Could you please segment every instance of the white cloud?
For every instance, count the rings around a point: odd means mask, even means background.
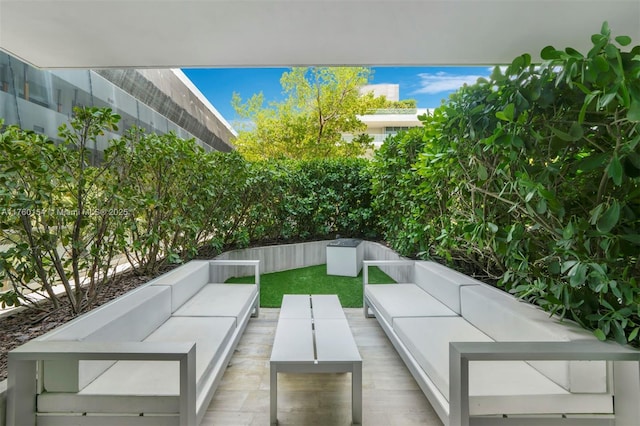
[[[419,87],[411,93],[414,94],[434,94],[456,90],[463,86],[465,84],[475,84],[478,78],[485,77],[488,75],[459,75],[442,72],[438,72],[436,73],[422,73],[418,74],[419,82]]]

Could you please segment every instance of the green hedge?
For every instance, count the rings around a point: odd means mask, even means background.
[[[463,87],[430,117],[424,117],[425,131],[396,136],[377,156],[373,165],[375,205],[379,211],[392,213],[381,221],[382,231],[404,255],[441,257],[470,269],[522,298],[580,322],[602,339],[612,337],[621,342],[632,341],[637,345],[640,326],[640,178],[640,47],[621,50],[631,42],[627,36],[613,39],[605,23],[600,34],[592,36],[593,48],[584,55],[570,48],[560,51],[548,46],[542,52],[545,63],[533,66],[528,55],[519,56],[506,69],[496,68],[489,79],[480,79],[476,85]]]
[[[111,140],[103,164],[91,165],[88,147],[105,132],[116,129],[120,118],[109,109],[88,108],[76,110],[71,125],[60,128],[61,144],[56,145],[42,136],[13,127],[5,128],[0,137],[0,200],[5,207],[0,216],[0,279],[9,284],[10,291],[0,294],[0,302],[11,305],[28,302],[27,284],[44,293],[58,306],[60,301],[51,289],[54,284],[63,283],[74,312],[78,313],[90,307],[101,288],[114,273],[114,257],[124,255],[140,274],[154,275],[165,265],[189,260],[203,250],[212,255],[231,247],[242,247],[263,242],[332,238],[336,234],[371,237],[374,221],[371,207],[370,178],[365,160],[270,161],[262,163],[248,163],[237,153],[206,152],[192,140],[184,140],[171,133],[163,135],[146,134],[135,128],[121,138]]]

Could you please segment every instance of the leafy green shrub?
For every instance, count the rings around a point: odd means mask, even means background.
[[[4,206],[0,216],[0,245],[4,247],[0,255],[0,278],[11,283],[11,291],[0,295],[3,304],[16,305],[30,300],[30,294],[42,292],[52,300],[55,308],[59,306],[59,298],[53,292],[54,284],[62,284],[73,312],[80,313],[94,302],[101,286],[110,278],[114,271],[113,259],[116,254],[117,231],[114,225],[119,219],[117,184],[110,167],[120,154],[117,150],[107,151],[105,161],[99,166],[90,166],[90,149],[105,132],[115,129],[120,118],[109,109],[85,108],[76,110],[69,126],[63,125],[58,129],[62,144],[56,145],[44,136],[9,126],[0,136],[0,188],[0,205]]]
[[[316,160],[297,162],[289,175],[289,190],[282,206],[281,213],[291,227],[291,234],[302,239],[325,237],[333,233],[356,237],[371,234],[372,215],[370,204],[370,181],[366,168],[366,161],[358,159],[331,159],[329,160]]]
[[[212,237],[212,229],[224,229],[217,220],[225,215],[219,211],[219,203],[224,202],[225,188],[220,179],[221,174],[217,167],[222,158],[207,154],[194,141],[180,138],[171,132],[163,135],[145,134],[137,128],[125,135],[126,155],[118,166],[121,197],[129,213],[121,225],[124,229],[120,247],[128,259],[142,273],[155,273],[165,264],[181,262],[194,256],[202,243]]]
[[[247,204],[246,214],[248,237],[253,242],[264,240],[299,240],[325,238],[337,233],[346,236],[360,237],[365,236],[373,236],[374,220],[371,207],[370,178],[366,160],[359,159],[297,160],[273,160],[251,163],[252,174],[244,199]]]
[[[614,337],[618,342],[632,341],[637,344],[640,319],[638,281],[640,277],[640,179],[640,75],[639,46],[625,52],[620,49],[631,42],[627,36],[612,38],[606,23],[600,33],[592,37],[593,47],[585,56],[571,48],[560,51],[548,46],[542,52],[544,63],[534,66],[526,54],[517,58],[506,69],[496,68],[490,78],[462,88],[425,123],[424,151],[416,158],[415,153],[385,180],[406,179],[408,165],[415,168],[411,183],[416,188],[399,202],[410,224],[400,226],[417,234],[415,238],[430,242],[430,255],[442,255],[453,261],[461,261],[518,296],[537,303],[549,310],[568,316],[593,329],[599,338]],[[390,201],[384,199],[381,208],[390,212]],[[385,157],[377,162],[384,164],[395,160]],[[411,143],[418,144],[417,135]]]
[[[421,211],[431,207],[423,203],[422,197],[417,190],[421,180],[414,166],[425,147],[425,139],[424,129],[416,128],[387,138],[376,154],[370,166],[372,185],[372,205],[379,221],[377,225],[384,239],[394,247],[396,251],[405,256],[416,257],[428,250],[431,240],[427,237],[421,217]]]

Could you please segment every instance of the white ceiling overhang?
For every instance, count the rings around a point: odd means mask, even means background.
[[[522,53],[530,53],[535,59],[543,47],[550,44],[558,48],[570,46],[582,51],[588,50],[591,34],[598,32],[603,21],[608,21],[615,35],[629,35],[635,44],[640,44],[640,0],[323,0],[0,0],[0,48],[25,61],[42,68],[165,67],[209,67],[323,65],[486,65],[507,63]]]

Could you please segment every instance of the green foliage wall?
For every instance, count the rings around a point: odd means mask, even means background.
[[[246,225],[239,230],[245,234],[235,241],[247,244],[251,241],[277,241],[317,239],[338,234],[351,237],[374,237],[375,222],[371,205],[371,182],[367,161],[362,159],[323,159],[299,161],[291,160],[272,160],[250,164],[250,173],[243,199],[242,219]]]
[[[570,48],[563,51],[548,47],[542,51],[543,65],[531,65],[529,54],[518,57],[506,69],[496,68],[490,78],[460,89],[431,117],[424,117],[425,133],[406,134],[391,140],[374,161],[375,203],[379,210],[396,213],[380,222],[385,235],[403,235],[394,245],[406,255],[439,257],[462,264],[518,296],[576,320],[595,330],[597,337],[637,342],[640,323],[640,257],[640,47],[623,50],[630,42],[629,37],[612,38],[606,23],[599,34],[592,36],[593,48],[584,55]]]
[[[134,129],[121,138],[110,140],[103,164],[90,166],[88,146],[108,131],[116,128],[119,117],[107,109],[77,109],[71,124],[60,129],[61,144],[56,145],[42,136],[11,126],[0,133],[0,206],[0,278],[11,290],[0,294],[0,303],[12,305],[28,302],[32,290],[43,293],[59,307],[61,298],[51,290],[54,285],[63,283],[73,311],[78,314],[90,307],[101,289],[115,273],[116,256],[123,255],[140,274],[155,275],[167,264],[183,262],[196,256],[201,249],[214,254],[226,248],[262,242],[331,238],[337,233],[349,236],[372,236],[373,220],[367,161],[354,159],[248,162],[238,153],[206,152],[192,140],[184,140],[171,133],[162,135],[150,134]]]
[[[12,291],[0,295],[2,303],[16,304],[23,295],[25,285],[35,283],[33,290],[42,292],[52,300],[55,308],[60,302],[53,290],[53,285],[62,284],[73,312],[78,313],[95,301],[98,289],[110,276],[113,271],[112,260],[116,253],[118,204],[117,177],[111,166],[118,153],[108,153],[105,163],[97,167],[89,166],[89,149],[104,132],[115,129],[120,117],[108,109],[87,108],[77,111],[69,126],[63,125],[58,132],[63,142],[57,146],[42,136],[13,127],[5,128],[0,136],[0,226],[0,277],[11,285]]]

